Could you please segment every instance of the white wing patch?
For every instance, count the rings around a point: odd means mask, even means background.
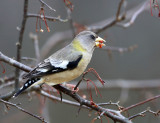
[[[50,60],[51,65],[57,68],[59,68],[66,69],[68,64],[69,64],[69,61],[68,60],[60,61],[57,62],[53,60]]]
[[[48,66],[48,68],[45,68],[45,64],[41,64],[40,63],[39,68],[36,69],[36,71],[44,73],[48,72],[50,69],[49,67],[53,68],[51,67],[53,67],[55,68],[51,71],[54,72],[58,71],[58,68],[65,69],[67,69],[67,64],[68,66],[69,62],[68,60],[62,60],[64,61],[60,60],[59,61],[52,59],[48,60],[49,59],[45,60],[45,63],[47,61],[47,63],[48,61],[51,66]]]
[[[43,72],[47,72],[49,70],[47,69],[39,68],[41,69],[37,69],[37,71]]]

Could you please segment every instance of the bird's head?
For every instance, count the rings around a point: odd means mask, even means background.
[[[92,51],[97,47],[101,48],[106,45],[103,43],[106,42],[105,40],[101,38],[96,34],[94,32],[88,31],[84,31],[82,32],[81,32],[77,35],[73,41],[73,45],[74,43],[76,47],[76,45],[80,46],[78,47],[89,51]]]

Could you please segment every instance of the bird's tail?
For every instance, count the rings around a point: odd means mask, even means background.
[[[13,98],[16,97],[21,93],[32,85],[36,82],[37,82],[41,79],[39,78],[31,78],[33,79],[28,79],[22,87],[14,94]]]

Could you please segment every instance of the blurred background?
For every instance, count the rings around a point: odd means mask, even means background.
[[[154,16],[151,16],[150,10],[144,12],[136,19],[134,24],[127,28],[123,28],[118,26],[114,26],[106,30],[99,34],[102,38],[106,38],[106,43],[108,46],[127,47],[137,44],[139,46],[132,52],[126,52],[122,54],[118,52],[112,52],[112,58],[109,57],[106,51],[99,49],[94,52],[93,58],[88,68],[93,67],[100,75],[104,80],[108,80],[107,84],[113,80],[160,80],[160,34],[159,30],[160,26],[160,20],[155,9],[153,12]],[[16,42],[18,42],[19,33],[16,27],[20,27],[23,15],[23,0],[0,0],[0,51],[6,55],[13,58],[16,56]],[[74,22],[85,25],[89,25],[106,19],[115,16],[120,0],[70,0],[74,6],[74,9],[71,15]],[[75,116],[79,108],[60,103],[56,103],[47,99],[44,106],[44,113],[48,115],[51,123],[82,123],[80,122],[90,123],[91,121],[96,115],[92,112],[82,109],[78,117]],[[114,102],[121,101],[120,105],[125,107],[159,94],[158,86],[157,89],[134,89],[130,90],[116,89],[101,89],[100,91],[104,97],[102,98],[94,96],[94,102],[107,102],[111,100]],[[5,112],[2,104],[0,104],[0,123],[22,123],[26,123],[30,122],[39,123],[40,121],[23,113],[16,109],[12,108],[7,113]],[[22,56],[35,58],[35,54],[33,42],[29,37],[29,32],[36,33],[36,18],[28,18],[25,30],[22,51]],[[44,22],[42,21],[42,25],[43,33],[37,33],[39,37],[39,44],[41,49],[45,43],[53,34],[70,29],[70,25],[68,22],[64,23],[60,22],[53,22],[47,21],[49,27],[51,31],[47,32]],[[67,12],[63,0],[46,0],[44,1],[56,10],[57,12],[51,11],[45,6],[45,14],[55,17],[59,16],[63,19],[67,19]],[[41,105],[37,95],[33,96],[31,101],[29,101],[28,97],[24,95],[18,97],[14,102],[21,102],[21,106],[30,111],[39,114]],[[152,102],[131,110],[129,112],[130,116],[144,110],[149,107],[155,111],[159,109],[160,105],[159,101],[157,100]],[[154,114],[149,114],[144,117],[137,118],[133,121],[137,123],[156,123],[160,122],[159,118],[152,115]],[[41,5],[39,0],[35,0],[33,1],[29,0],[29,12],[37,14],[40,10]],[[3,64],[6,70],[6,74],[0,73],[0,79],[1,78],[14,73],[14,68],[4,63]],[[145,0],[127,0],[127,9],[131,9]],[[72,39],[63,42],[57,45],[50,51],[49,55],[65,45]],[[123,100],[123,96],[122,93],[128,94],[127,99]],[[108,121],[104,116],[103,122],[109,122]],[[64,99],[69,97],[63,95]],[[98,123],[101,121],[94,121]],[[0,72],[2,71],[0,66]],[[109,121],[110,123],[114,121]]]

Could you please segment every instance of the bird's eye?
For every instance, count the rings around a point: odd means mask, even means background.
[[[94,35],[90,35],[91,39],[95,40],[96,37]]]

